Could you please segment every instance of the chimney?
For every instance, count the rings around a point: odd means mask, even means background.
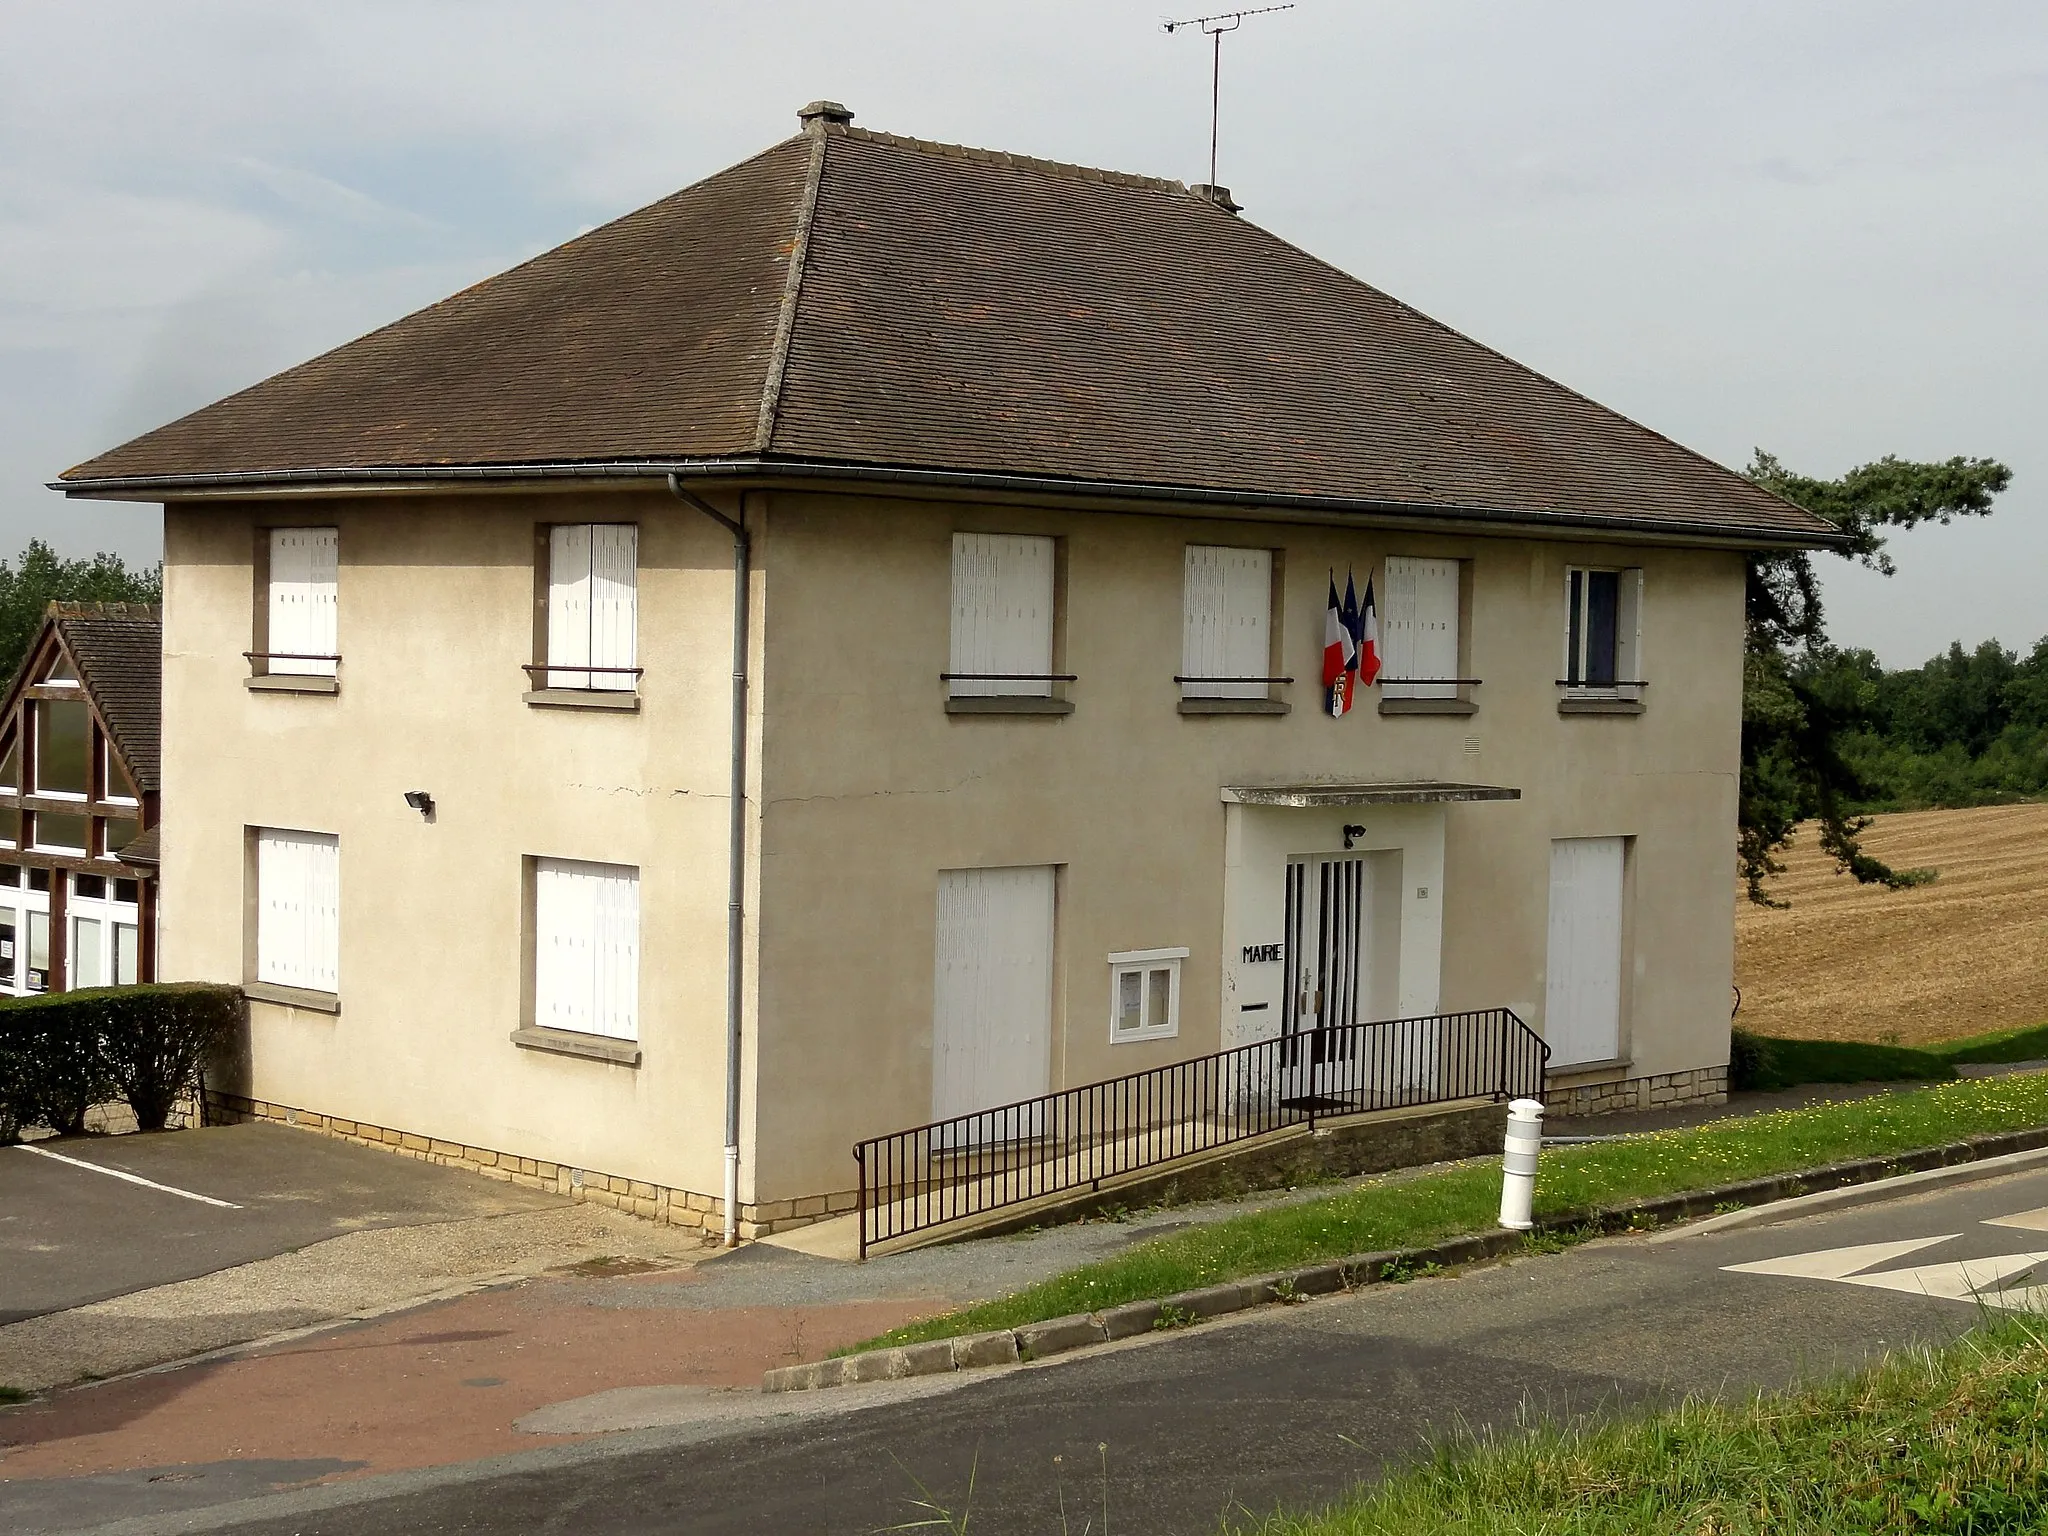
[[[1233,199],[1229,188],[1208,184],[1195,184],[1189,189],[1195,196],[1212,203],[1226,212],[1234,215],[1240,211],[1242,206]]]
[[[822,131],[822,126],[848,126],[853,121],[855,114],[841,103],[828,100],[816,100],[799,109],[797,114],[803,130],[807,132]]]

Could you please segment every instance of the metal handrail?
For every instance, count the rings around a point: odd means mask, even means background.
[[[979,673],[955,672],[942,672],[939,679],[944,682],[962,681],[1078,681],[1077,674]]]
[[[859,1256],[875,1244],[1048,1195],[1100,1186],[1103,1181],[1336,1116],[1477,1098],[1541,1097],[1549,1048],[1510,1008],[1318,1027],[857,1142]]]
[[[644,674],[645,669],[641,667],[608,666],[583,663],[538,663],[534,664],[522,664],[522,670],[530,674],[560,672],[627,674],[637,677]]]

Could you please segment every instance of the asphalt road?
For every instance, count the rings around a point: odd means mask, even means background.
[[[20,1147],[0,1147],[0,1326],[284,1253],[345,1232],[371,1227],[412,1225],[562,1205],[560,1198],[290,1128],[252,1124],[147,1135],[67,1138],[33,1144],[67,1162]],[[224,1203],[214,1205],[77,1166],[112,1169]]]
[[[950,1378],[941,1392],[916,1382],[857,1389],[843,1410],[817,1401],[789,1422],[732,1421],[613,1437],[458,1469],[394,1475],[120,1527],[154,1532],[230,1528],[273,1536],[422,1536],[427,1533],[877,1532],[928,1518],[933,1503],[991,1536],[1108,1526],[1122,1536],[1214,1530],[1225,1512],[1312,1507],[1461,1428],[1512,1426],[1527,1411],[1586,1415],[1698,1393],[1740,1392],[1857,1364],[1906,1341],[1947,1338],[1971,1326],[1983,1305],[1967,1293],[1999,1269],[2016,1286],[2048,1251],[2048,1171],[1778,1225],[1702,1235],[1612,1239],[1565,1253],[1258,1313],[1028,1367]],[[2039,1250],[2039,1257],[1994,1267],[1985,1258]],[[1732,1272],[1762,1262],[1802,1273]]]

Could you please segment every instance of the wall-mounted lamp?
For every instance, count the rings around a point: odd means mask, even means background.
[[[424,819],[432,820],[435,809],[435,803],[431,793],[421,790],[404,792],[404,800],[407,805],[421,814]]]
[[[1355,838],[1365,836],[1366,829],[1363,825],[1349,824],[1342,827],[1343,847],[1347,852],[1353,850]]]

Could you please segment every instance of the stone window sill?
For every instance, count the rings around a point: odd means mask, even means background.
[[[316,695],[338,695],[338,679],[332,676],[283,674],[260,674],[244,678],[245,687],[250,691],[294,693]]]
[[[622,712],[638,712],[641,706],[638,692],[597,690],[540,689],[526,691],[523,696],[525,702],[534,707],[603,710]]]
[[[243,983],[242,990],[248,999],[337,1015],[341,1012],[340,998],[336,993],[299,988],[257,981]]]
[[[1478,707],[1474,701],[1455,698],[1390,698],[1382,696],[1378,704],[1378,713],[1383,716],[1409,715],[1470,716],[1477,713]]]
[[[946,699],[946,712],[950,715],[1028,715],[1059,716],[1071,714],[1074,708],[1072,701],[1040,696],[965,696]]]
[[[642,1054],[637,1042],[540,1027],[524,1026],[511,1032],[510,1038],[516,1046],[542,1052],[598,1060],[615,1064],[638,1067]]]
[[[1178,713],[1189,716],[1212,715],[1243,715],[1280,716],[1289,713],[1291,706],[1286,701],[1274,699],[1244,698],[1183,697],[1178,702]]]
[[[1641,715],[1646,707],[1641,701],[1607,697],[1567,697],[1559,699],[1557,708],[1560,715]]]

